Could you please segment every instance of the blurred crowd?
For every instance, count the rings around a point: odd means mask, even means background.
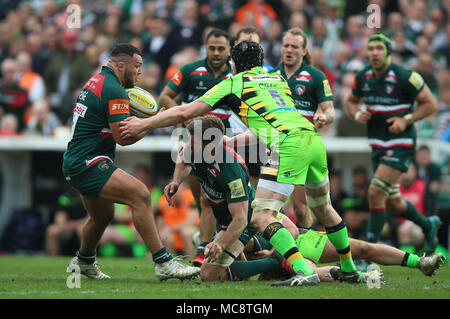
[[[116,43],[129,42],[142,50],[144,60],[143,73],[137,85],[147,90],[157,98],[165,84],[181,66],[205,57],[204,38],[212,27],[222,28],[234,38],[241,27],[255,25],[261,32],[266,62],[274,67],[279,64],[282,32],[294,26],[306,30],[313,65],[325,73],[333,90],[337,119],[326,136],[366,136],[365,128],[347,117],[343,109],[343,104],[351,90],[354,74],[366,65],[366,42],[372,33],[383,32],[393,39],[393,62],[415,70],[423,76],[439,103],[439,111],[434,115],[416,123],[419,139],[450,141],[450,0],[378,0],[356,1],[332,0],[129,0],[14,0],[8,1],[0,0],[0,137],[33,134],[51,136],[67,136],[70,132],[73,103],[83,85],[108,60],[108,52]],[[405,174],[404,190],[406,191],[418,180],[424,181],[424,214],[432,214],[437,206],[450,208],[450,160],[443,158],[434,164],[433,179],[426,168],[431,164],[421,164],[419,157],[410,174]],[[369,218],[360,212],[367,212],[367,173],[361,168],[355,168],[353,178],[354,194],[342,193],[340,172],[331,175],[332,195],[346,220],[353,235],[357,237],[366,232],[359,230]],[[380,8],[381,18],[379,28],[368,27],[368,21],[377,22],[374,12],[366,9],[373,4]],[[400,237],[408,232],[399,230],[400,221],[392,220],[390,226]],[[175,242],[186,234],[172,235]],[[170,134],[170,130],[161,130],[158,134]]]
[[[351,121],[341,110],[353,82],[353,75],[367,63],[365,55],[366,41],[372,33],[381,31],[393,38],[393,61],[420,72],[439,102],[439,112],[417,124],[419,138],[450,141],[450,70],[450,53],[448,44],[450,37],[450,1],[402,0],[393,1],[375,0],[352,2],[337,0],[146,0],[100,0],[96,1],[76,0],[17,0],[1,1],[0,24],[0,135],[34,134],[51,135],[67,133],[70,128],[73,102],[79,90],[90,76],[98,71],[108,58],[108,51],[118,42],[130,42],[144,53],[144,70],[138,85],[149,91],[157,98],[170,77],[183,65],[205,57],[204,38],[211,27],[219,27],[234,36],[242,26],[253,25],[260,30],[267,63],[273,66],[279,65],[282,31],[298,26],[306,31],[313,65],[325,73],[333,89],[338,120],[327,134],[337,136],[364,136],[365,128]],[[366,9],[373,4],[380,8],[379,28],[369,27],[374,12]],[[170,129],[158,133],[170,134]]]

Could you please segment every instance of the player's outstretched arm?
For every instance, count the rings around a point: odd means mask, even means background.
[[[130,138],[135,136],[144,134],[144,136],[156,128],[168,127],[185,121],[201,115],[211,110],[211,107],[206,103],[198,99],[188,104],[176,106],[159,113],[155,116],[144,119],[139,119],[135,117],[130,117],[120,122],[120,133],[122,138]]]

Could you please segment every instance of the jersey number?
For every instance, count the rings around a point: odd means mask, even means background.
[[[284,100],[280,95],[278,91],[274,90],[268,90],[268,91],[271,96],[273,100],[274,98],[276,105],[282,107],[286,106],[286,102]]]

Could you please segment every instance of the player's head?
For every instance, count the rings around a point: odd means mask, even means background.
[[[236,69],[236,74],[250,69],[256,66],[263,66],[264,54],[262,47],[258,43],[251,41],[243,41],[233,47],[232,52],[232,58],[234,62]]]
[[[311,57],[308,51],[307,46],[307,36],[305,32],[300,28],[292,28],[287,31],[283,33],[282,39],[281,54],[281,61],[284,65],[289,67],[300,66],[304,59],[308,64],[311,64]]]
[[[206,50],[207,60],[211,68],[215,69],[219,69],[225,64],[226,64],[230,55],[230,37],[228,33],[222,30],[218,29],[212,29],[208,34],[206,38]]]
[[[248,27],[241,28],[238,32],[236,36],[236,41],[235,39],[234,45],[236,45],[244,41],[251,41],[255,42],[259,44],[261,43],[261,38],[260,33],[256,27],[252,26],[246,26]]]
[[[368,58],[370,63],[374,69],[380,69],[384,67],[391,55],[392,49],[391,39],[385,35],[381,33],[376,33],[369,38],[367,50],[368,54]]]
[[[138,78],[142,73],[142,65],[143,63],[142,54],[139,49],[138,49],[132,45],[124,43],[116,45],[113,49],[111,53],[110,58],[108,65],[113,67],[117,73],[118,77],[123,87],[127,88],[135,87],[133,85],[137,82]]]
[[[197,117],[187,125],[187,129],[190,135],[190,139],[188,152],[191,162],[199,161],[208,163],[213,162],[215,153],[215,148],[222,143],[222,139],[225,132],[225,127],[221,120],[217,117],[212,115],[204,115],[206,116]]]

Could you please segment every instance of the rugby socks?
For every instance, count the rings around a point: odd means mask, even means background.
[[[343,220],[339,224],[330,227],[326,227],[325,226],[328,238],[338,252],[342,271],[350,273],[356,270],[352,257],[349,244],[347,228]]]
[[[368,224],[367,237],[367,241],[373,243],[374,243],[378,242],[381,236],[382,230],[386,220],[387,213],[385,208],[376,209],[370,208],[370,218]]]
[[[272,246],[269,241],[266,240],[266,239],[259,235],[255,235],[251,238],[253,238],[253,243],[254,243],[252,252],[254,252],[267,249],[268,250],[269,250],[273,247]]]
[[[402,261],[401,266],[405,266],[409,268],[417,268],[418,262],[420,258],[420,257],[414,254],[407,253],[406,252]]]
[[[267,272],[275,272],[279,271],[279,265],[278,261],[274,258],[264,258],[264,259],[248,261],[235,261],[232,265],[227,268],[227,272],[229,280],[242,280],[255,275]]]
[[[406,208],[404,213],[400,216],[411,221],[420,226],[425,234],[426,234],[431,230],[432,226],[430,220],[426,217],[421,214],[411,202],[405,200],[406,204]]]
[[[155,263],[164,263],[169,261],[173,259],[173,256],[169,253],[165,247],[164,247],[154,254],[152,254],[152,258]]]
[[[264,238],[269,241],[272,246],[291,264],[295,272],[302,271],[305,275],[309,275],[315,273],[307,263],[298,249],[292,236],[287,229],[283,227],[281,223],[277,222],[273,222],[267,226],[263,233]]]
[[[88,264],[92,264],[95,262],[96,258],[96,254],[90,255],[90,256],[81,252],[81,249],[79,249],[76,254],[78,258],[78,260],[84,263]]]
[[[203,255],[204,255],[204,251],[206,246],[209,242],[202,242],[198,247],[197,245],[196,256]]]

